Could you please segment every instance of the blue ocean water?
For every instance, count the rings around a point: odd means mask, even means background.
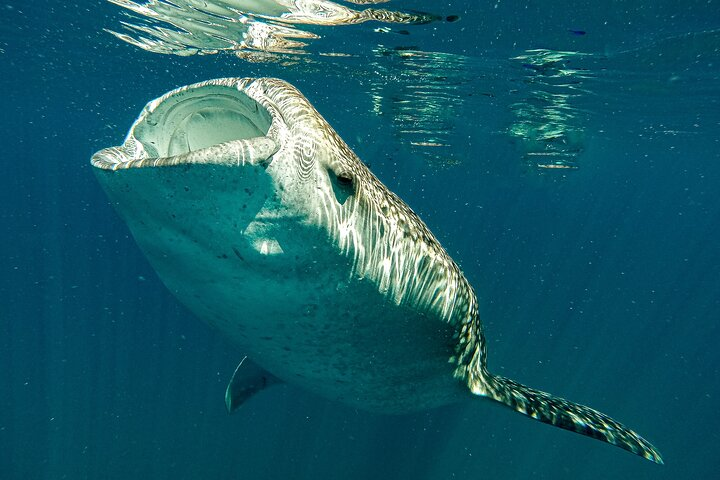
[[[40,1],[0,3],[0,73],[4,171],[1,177],[0,302],[0,479],[107,478],[242,479],[309,478],[469,478],[610,479],[715,478],[720,464],[720,421],[714,413],[720,391],[720,245],[720,17],[716,1],[535,2],[394,0],[383,7],[430,12],[444,18],[425,25],[358,25],[311,29],[321,35],[308,52],[275,62],[253,62],[228,54],[182,57],[146,52],[105,33],[127,19],[120,8],[109,3]],[[331,402],[289,385],[269,389],[229,417],[223,407],[224,386],[243,354],[185,310],[160,283],[94,179],[88,159],[98,149],[119,144],[144,103],[177,86],[224,76],[278,76],[296,85],[376,174],[423,218],[461,267],[478,293],[493,371],[606,412],[649,438],[662,452],[667,463],[661,467],[602,443],[543,425],[480,401],[399,417],[372,415]],[[338,50],[351,56],[320,55]]]

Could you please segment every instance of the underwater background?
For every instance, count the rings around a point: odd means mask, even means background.
[[[0,2],[0,91],[3,170],[0,185],[0,479],[273,479],[280,478],[479,479],[716,479],[720,468],[720,328],[720,4],[712,0],[543,1],[397,0],[376,7],[434,14],[427,23],[303,26],[321,38],[307,40],[302,52],[256,52],[244,57],[230,47],[185,57],[142,50],[107,33],[130,21],[125,8],[102,1],[67,1]],[[214,77],[277,76],[295,84],[381,180],[418,213],[461,267],[478,294],[492,371],[603,411],[647,437],[663,454],[666,465],[656,465],[609,445],[538,423],[480,400],[406,416],[373,415],[331,402],[289,385],[266,390],[229,417],[222,402],[226,383],[243,354],[185,310],[160,283],[94,178],[88,159],[98,149],[119,144],[145,103],[173,88]]]

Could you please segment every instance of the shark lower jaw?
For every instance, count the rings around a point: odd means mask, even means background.
[[[274,106],[267,108],[253,98],[248,90],[256,90],[253,79],[217,79],[177,89],[149,103],[133,125],[123,145],[102,150],[93,156],[91,165],[104,170],[114,170],[194,164],[211,164],[233,166],[258,165],[267,167],[280,147],[275,131],[285,126],[282,116]]]

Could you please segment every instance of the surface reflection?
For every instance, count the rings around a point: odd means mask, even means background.
[[[458,150],[453,146],[459,121],[463,116],[463,109],[466,96],[473,73],[472,62],[468,57],[438,52],[425,52],[413,49],[380,47],[372,51],[374,56],[368,68],[374,73],[370,77],[369,93],[372,99],[372,109],[374,114],[388,118],[394,136],[412,153],[437,166],[449,166],[459,163]]]
[[[436,18],[431,15],[420,13],[407,13],[378,8],[355,8],[326,0],[216,0],[212,1],[194,0],[150,0],[142,3],[129,0],[107,0],[112,3],[128,9],[131,20],[121,22],[123,32],[107,30],[116,37],[140,48],[156,53],[186,56],[198,54],[214,54],[224,51],[232,52],[243,58],[247,52],[258,52],[275,54],[304,53],[309,41],[319,38],[319,34],[310,30],[310,26],[332,26],[357,24],[369,21],[406,24],[428,23]],[[383,3],[389,0],[344,0],[357,5]],[[271,61],[276,57],[259,55],[253,58]]]
[[[523,72],[523,87],[517,91],[522,97],[521,101],[514,102],[509,107],[513,115],[513,121],[507,132],[518,141],[523,154],[524,161],[530,166],[540,169],[574,169],[578,167],[577,158],[583,151],[588,112],[578,106],[582,97],[590,94],[585,85],[588,79],[594,78],[592,71],[572,65],[588,55],[583,53],[542,49],[534,49],[511,59]]]

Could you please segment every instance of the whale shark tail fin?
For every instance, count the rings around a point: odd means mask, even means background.
[[[518,412],[545,423],[600,440],[619,447],[659,464],[663,464],[662,457],[655,447],[639,435],[608,416],[591,408],[536,390],[506,378],[485,373],[481,382],[477,382],[475,387],[471,386],[473,393],[490,398]]]

